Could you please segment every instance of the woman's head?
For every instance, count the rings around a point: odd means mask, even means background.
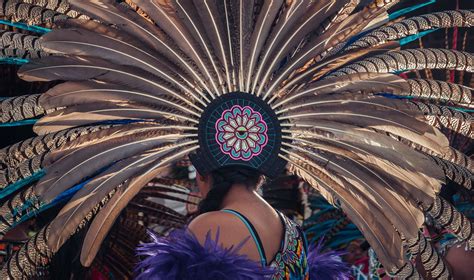
[[[261,175],[258,171],[247,168],[239,167],[226,167],[215,170],[207,175],[197,175],[197,184],[203,198],[199,205],[199,212],[202,213],[219,210],[224,198],[233,185],[243,185],[250,189],[256,189],[260,182]]]

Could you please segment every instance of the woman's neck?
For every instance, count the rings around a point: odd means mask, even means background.
[[[260,202],[262,201],[262,198],[257,194],[255,190],[251,189],[244,185],[240,184],[235,184],[237,185],[233,185],[224,198],[221,205],[221,209],[229,208],[233,208],[237,205],[241,206],[243,202],[245,204]]]

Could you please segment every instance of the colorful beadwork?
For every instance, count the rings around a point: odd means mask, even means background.
[[[228,110],[224,110],[221,117],[217,121],[215,125],[216,131],[216,140],[222,152],[228,155],[235,160],[242,160],[247,161],[261,153],[268,141],[268,136],[267,134],[268,128],[260,113],[255,111],[249,106],[242,107],[239,105],[235,105]]]
[[[270,280],[309,280],[308,265],[306,260],[307,254],[303,238],[303,233],[298,229],[297,225],[286,217],[284,217],[285,225],[285,234],[283,250],[276,255],[274,259],[270,264],[270,267],[274,268],[276,271]]]

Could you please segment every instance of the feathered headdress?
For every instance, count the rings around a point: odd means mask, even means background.
[[[469,27],[474,24],[473,11],[461,10],[440,12],[401,20],[397,17],[415,7],[387,14],[398,0],[376,0],[362,7],[357,0],[292,1],[276,0],[89,0],[0,0],[0,14],[6,19],[1,21],[30,33],[0,32],[1,58],[8,63],[23,64],[18,73],[25,81],[64,81],[42,94],[9,98],[1,101],[1,123],[10,125],[33,124],[37,136],[1,150],[0,197],[9,197],[0,209],[2,233],[47,208],[63,203],[60,213],[20,250],[2,270],[2,277],[35,276],[37,266],[45,265],[72,234],[89,224],[81,254],[82,265],[89,266],[118,214],[150,179],[167,174],[172,163],[189,154],[200,172],[206,173],[222,166],[247,166],[272,177],[285,167],[308,182],[331,203],[341,208],[363,233],[387,271],[398,277],[417,277],[418,273],[405,254],[419,255],[425,269],[434,278],[449,276],[448,268],[419,232],[425,215],[430,215],[441,225],[451,230],[472,249],[474,242],[471,222],[437,194],[447,177],[470,190],[474,171],[472,160],[450,144],[445,134],[462,136],[455,147],[469,146],[473,138],[472,121],[472,89],[457,83],[424,79],[409,79],[400,73],[413,70],[440,69],[474,72],[474,56],[470,53],[449,49],[400,49],[400,45],[435,29]]]

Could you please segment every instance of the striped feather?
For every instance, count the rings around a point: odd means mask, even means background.
[[[474,26],[474,15],[472,11],[466,10],[454,10],[450,11],[446,11],[417,16],[400,21],[390,25],[384,26],[375,30],[364,36],[348,46],[347,50],[358,48],[364,48],[384,43],[388,41],[397,40],[412,35],[420,33],[421,31],[442,28],[465,27]]]
[[[395,51],[367,58],[363,60],[344,67],[330,74],[329,77],[338,76],[355,73],[365,72],[384,73],[391,73],[399,71],[431,69],[443,69],[465,71],[470,72],[474,72],[474,58],[472,54],[455,50],[437,49],[432,49],[426,48],[424,49],[408,49],[399,51]]]
[[[0,101],[0,109],[1,123],[13,122],[36,117],[45,114],[46,110],[39,104],[39,100],[40,94],[35,94],[33,95],[26,95],[4,99]]]

